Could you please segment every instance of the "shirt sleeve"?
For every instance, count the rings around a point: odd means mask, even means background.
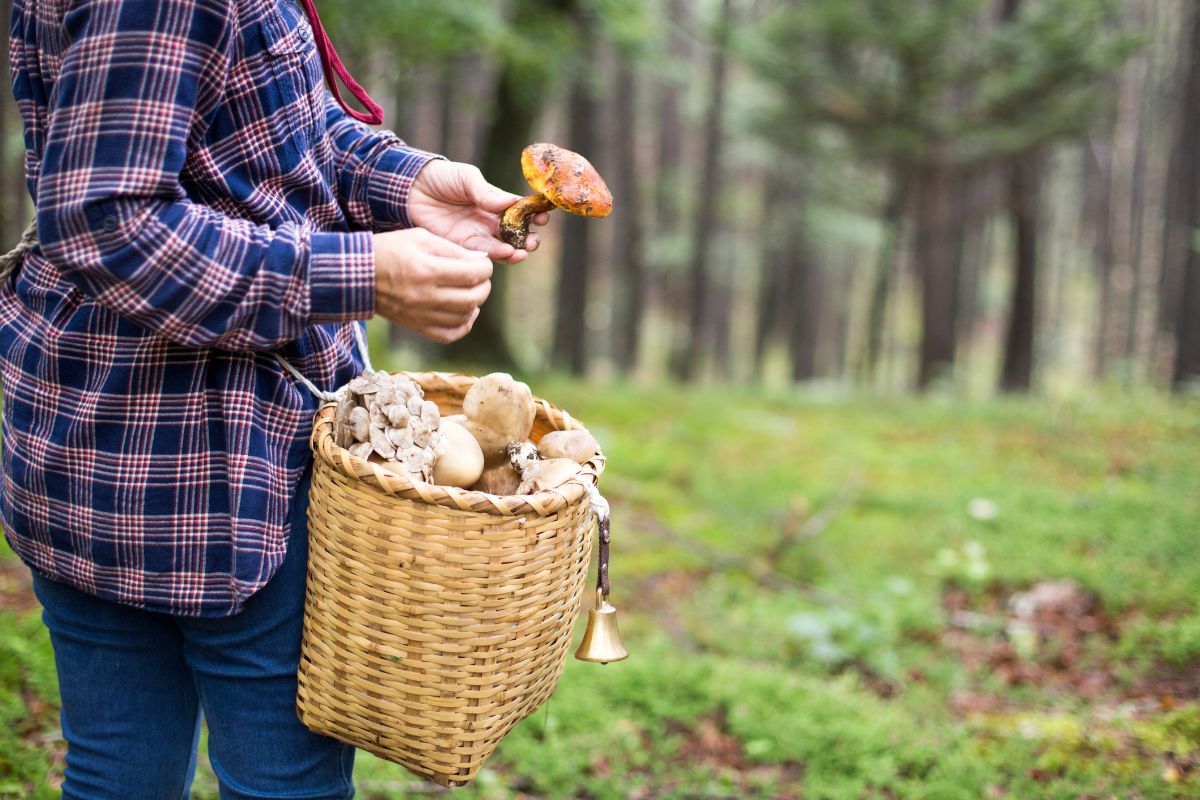
[[[413,227],[408,214],[408,197],[417,173],[430,161],[444,157],[409,146],[394,133],[388,130],[377,131],[347,115],[330,93],[326,91],[325,106],[327,131],[334,150],[339,194],[345,214],[355,226],[376,231]]]
[[[86,0],[74,4],[63,21],[63,64],[50,101],[51,113],[37,187],[37,222],[41,253],[87,294],[118,313],[183,345],[241,350],[273,348],[299,337],[307,325],[367,318],[373,313],[375,295],[373,246],[370,232],[316,232],[309,226],[289,223],[273,228],[223,214],[188,199],[179,181],[189,142],[203,135],[211,113],[221,101],[236,37],[235,4],[219,0]]]

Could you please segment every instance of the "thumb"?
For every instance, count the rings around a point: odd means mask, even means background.
[[[475,185],[472,192],[474,201],[478,206],[486,211],[494,213],[501,213],[521,199],[520,196],[503,190],[489,183],[481,178]]]

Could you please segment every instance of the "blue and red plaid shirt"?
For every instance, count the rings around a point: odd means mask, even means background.
[[[27,184],[36,204],[40,243],[0,291],[0,370],[4,386],[2,511],[7,539],[26,563],[48,576],[104,598],[147,609],[185,615],[220,616],[232,613],[273,574],[286,549],[288,506],[309,459],[306,442],[317,402],[277,366],[269,351],[278,350],[319,387],[333,390],[361,371],[349,325],[373,315],[375,287],[371,231],[409,226],[405,203],[415,175],[432,156],[351,119],[328,97],[310,23],[290,0],[15,0],[10,53],[14,91],[24,122]]]

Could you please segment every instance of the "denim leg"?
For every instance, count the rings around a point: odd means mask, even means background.
[[[108,602],[34,573],[34,589],[43,606],[43,618],[51,636],[62,699],[61,721],[67,749],[63,799],[69,800],[168,800],[186,797],[194,773],[199,727],[198,698],[182,652],[182,639],[171,618]]]
[[[310,732],[298,720],[295,705],[307,559],[306,515],[309,479],[305,476],[294,505],[288,551],[282,565],[266,586],[248,600],[242,612],[229,618],[177,620],[185,640],[184,652],[195,680],[209,732],[209,754],[224,800],[287,798],[291,800],[342,800],[353,796],[352,772],[354,748]]]

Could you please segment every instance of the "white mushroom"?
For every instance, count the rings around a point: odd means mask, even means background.
[[[385,415],[388,421],[392,426],[399,427],[407,427],[411,416],[407,409],[406,401],[398,400],[390,404],[385,409]]]
[[[467,428],[478,441],[487,459],[497,459],[502,457],[502,451],[510,442],[527,440],[530,434],[536,410],[530,389],[526,384],[516,381],[508,373],[493,373],[477,380],[463,397],[463,410],[468,418]]]
[[[358,442],[364,442],[369,441],[371,429],[371,416],[367,409],[357,405],[350,413],[349,417],[350,429],[354,439]]]
[[[394,460],[396,455],[396,449],[389,439],[387,434],[383,428],[372,427],[370,433],[370,442],[374,451],[385,459]]]
[[[542,457],[547,459],[560,458],[568,458],[578,463],[585,463],[600,451],[598,443],[590,433],[584,430],[566,430],[550,432],[544,435],[538,443],[538,449]]]
[[[528,462],[523,473],[523,478],[518,490],[518,494],[525,494],[555,488],[568,480],[580,471],[580,465],[572,460],[564,458],[555,458]]]
[[[441,419],[440,411],[436,403],[428,400],[423,400],[421,408],[421,418],[433,429],[437,429]]]
[[[353,396],[349,391],[341,391],[335,415],[334,432],[335,443],[340,447],[347,448],[356,441],[351,429],[350,419],[352,411],[356,406]]]
[[[460,425],[443,420],[439,430],[442,434],[439,451],[433,466],[433,479],[436,484],[468,488],[479,480],[483,472],[484,462],[482,451],[473,436]]]
[[[516,493],[521,481],[520,477],[514,469],[506,462],[502,462],[493,466],[485,467],[479,479],[471,488],[475,490],[497,495],[511,495]]]
[[[374,381],[373,376],[369,376],[365,374],[352,380],[349,384],[349,389],[356,394],[361,395],[372,394],[378,391],[379,387]]]

